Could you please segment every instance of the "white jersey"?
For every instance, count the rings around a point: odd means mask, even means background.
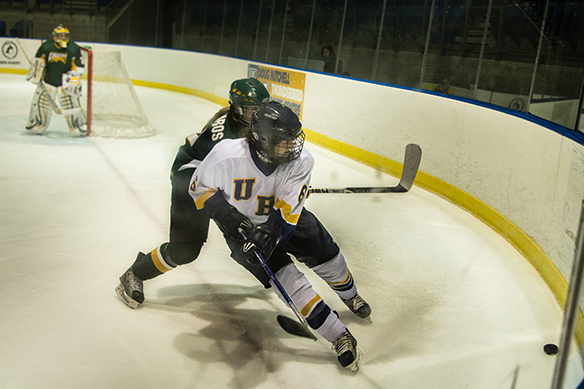
[[[278,166],[271,174],[267,175],[258,167],[252,158],[251,151],[247,139],[226,139],[218,143],[204,159],[192,175],[189,193],[193,198],[198,209],[203,209],[206,200],[218,191],[222,191],[226,200],[240,212],[245,215],[256,225],[266,222],[271,212],[279,212],[282,219],[290,225],[296,225],[304,205],[308,191],[314,160],[310,152],[304,147],[300,157],[290,162]]]

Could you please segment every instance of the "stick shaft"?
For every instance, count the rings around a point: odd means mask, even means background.
[[[288,305],[292,310],[300,322],[300,323],[304,329],[305,336],[316,340],[316,337],[309,328],[306,320],[290,297],[285,289],[271,270],[267,264],[265,260],[258,250],[254,250],[254,254],[257,259],[264,270],[268,275]],[[240,233],[244,239],[248,239],[244,231],[240,231]]]

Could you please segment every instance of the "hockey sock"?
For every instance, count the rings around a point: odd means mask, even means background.
[[[133,271],[136,276],[143,280],[146,280],[154,278],[173,269],[177,266],[170,258],[166,249],[168,243],[164,243],[149,253],[144,255],[138,255],[138,257],[132,266]]]
[[[330,286],[337,294],[341,299],[348,299],[352,298],[356,295],[357,291],[353,278],[349,270],[343,255],[340,253],[332,259],[325,263],[312,268],[312,270]]]
[[[301,272],[292,264],[290,264],[279,270],[276,274],[276,276],[304,317],[306,318],[309,325],[313,329],[329,342],[332,342],[337,339],[344,333],[346,327],[339,319],[338,317],[314,290],[305,275]],[[271,280],[270,282],[281,301],[285,301]]]

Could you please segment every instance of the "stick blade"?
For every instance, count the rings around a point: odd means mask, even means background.
[[[402,175],[399,183],[396,189],[396,192],[406,192],[410,190],[416,178],[419,167],[421,160],[422,151],[419,145],[415,144],[408,144],[406,147]]]
[[[299,322],[282,315],[278,315],[277,320],[281,327],[287,332],[293,335],[307,338],[311,339],[315,341],[317,340],[316,336],[305,326]]]

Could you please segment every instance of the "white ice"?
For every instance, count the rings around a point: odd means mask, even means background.
[[[312,195],[306,204],[324,223],[340,245],[363,297],[373,305],[372,324],[354,317],[320,279],[301,266],[317,290],[354,333],[365,356],[362,368],[356,376],[339,368],[329,344],[322,337],[316,342],[286,334],[275,321],[278,314],[295,317],[271,290],[266,290],[230,258],[225,244],[215,225],[198,260],[145,283],[146,303],[132,311],[118,300],[114,289],[122,272],[132,264],[138,251],[149,251],[167,240],[169,221],[169,168],[185,136],[200,129],[219,107],[202,99],[149,88],[136,89],[157,135],[147,139],[70,138],[63,117],[55,115],[45,136],[30,135],[24,130],[34,86],[25,82],[23,75],[0,74],[0,365],[0,388],[449,388],[550,388],[556,357],[544,354],[543,344],[559,342],[563,311],[536,271],[504,238],[458,207],[415,186],[408,194]],[[311,185],[321,187],[396,185],[397,179],[308,143],[317,163]],[[571,350],[570,369],[565,388],[574,388],[583,374],[576,352]]]

